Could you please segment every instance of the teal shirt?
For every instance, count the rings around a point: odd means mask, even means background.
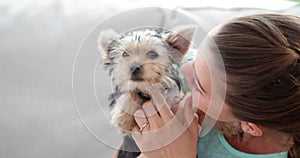
[[[224,136],[220,134],[220,132],[216,129],[212,129],[208,134],[203,137],[200,137],[198,143],[198,158],[287,158],[288,153],[287,152],[283,152],[271,154],[251,154],[239,151],[232,147],[227,141]]]

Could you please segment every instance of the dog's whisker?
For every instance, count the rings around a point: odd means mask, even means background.
[[[112,121],[116,126],[121,128],[123,132],[127,132],[135,125],[134,120],[131,114],[145,102],[145,100],[149,100],[149,87],[157,82],[163,86],[161,90],[169,105],[174,105],[181,100],[175,98],[181,98],[182,94],[180,87],[180,80],[178,76],[178,71],[173,65],[178,65],[186,52],[181,52],[175,48],[185,48],[189,47],[189,43],[184,38],[184,42],[178,40],[183,40],[177,29],[177,33],[159,28],[149,28],[147,29],[130,31],[120,35],[111,30],[109,34],[105,34],[109,37],[104,37],[100,44],[106,44],[105,49],[102,54],[102,62],[109,71],[109,75],[112,76],[112,86],[114,86],[111,100],[111,104],[121,108],[115,109],[113,106]],[[182,30],[183,36],[185,30]],[[186,44],[182,46],[179,44]]]

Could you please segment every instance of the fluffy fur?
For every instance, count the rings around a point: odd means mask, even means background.
[[[137,109],[141,107],[144,102],[151,99],[149,93],[149,87],[155,83],[160,83],[162,86],[161,90],[165,97],[168,105],[173,105],[179,102],[183,95],[181,88],[180,78],[178,76],[178,66],[183,59],[188,50],[195,31],[195,27],[177,27],[172,31],[156,28],[149,28],[131,31],[122,34],[118,34],[112,30],[107,30],[100,32],[99,41],[98,39],[99,48],[102,53],[102,61],[112,78],[113,87],[113,91],[110,97],[112,112],[112,123],[121,129],[125,133],[131,130],[135,123],[133,116],[133,114]]]

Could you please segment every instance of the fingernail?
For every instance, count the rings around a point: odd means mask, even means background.
[[[151,95],[156,97],[152,97],[153,104],[157,106],[155,107],[161,107],[165,102],[165,100],[163,96],[160,92],[160,91],[155,94],[153,94]]]
[[[190,105],[192,100],[191,93],[189,92],[187,92],[183,99],[184,103],[187,104],[185,103],[190,103]]]
[[[151,85],[150,88],[150,94],[156,93],[160,91],[160,90],[163,86],[159,83],[155,83]]]
[[[142,109],[137,109],[139,110],[136,110],[135,114],[134,112],[134,117],[145,117],[145,115]]]
[[[185,96],[188,98],[189,97],[191,97],[191,92],[187,92]]]
[[[163,85],[159,83],[154,83],[156,84],[151,85],[150,89],[150,93],[152,100],[153,104],[157,106],[163,105],[165,100],[162,94],[161,95],[161,90],[163,87]]]

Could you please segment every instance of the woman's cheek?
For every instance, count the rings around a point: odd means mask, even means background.
[[[201,95],[198,100],[198,106],[197,106],[199,110],[200,110],[209,116],[217,120],[224,121],[224,122],[228,122],[239,121],[239,119],[234,116],[229,107],[229,106],[224,104],[222,107],[218,107],[221,108],[221,111],[218,111],[210,110],[210,112],[215,112],[213,113],[208,113],[208,110],[209,106],[213,106],[214,105],[210,105],[210,99],[206,98],[208,96],[205,96]]]
[[[198,105],[197,103],[198,107],[197,105],[198,109],[199,109],[205,113],[207,113],[210,101],[203,96],[201,94],[200,97],[198,99]]]

